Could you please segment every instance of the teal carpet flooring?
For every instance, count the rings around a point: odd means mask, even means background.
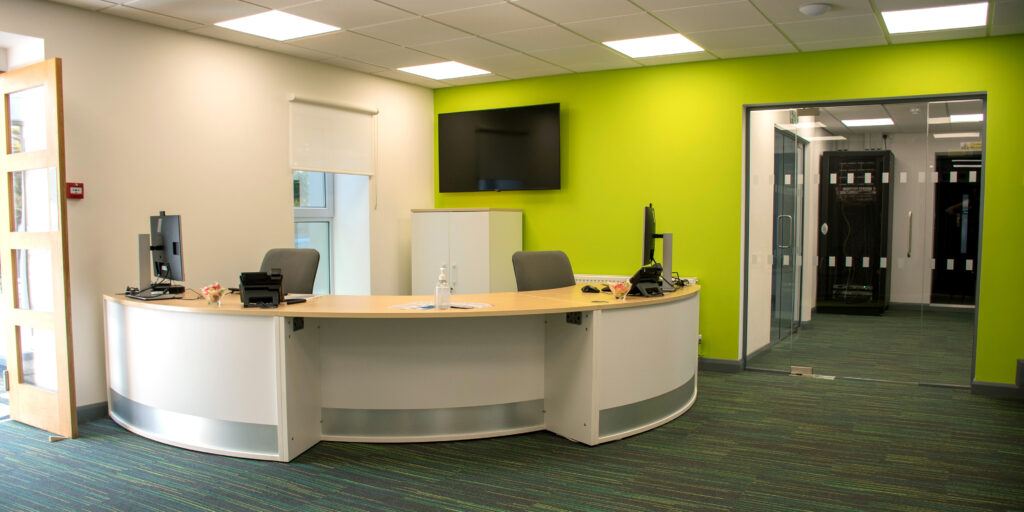
[[[748,368],[789,371],[791,365],[813,367],[814,374],[920,383],[969,386],[974,345],[974,310],[928,310],[891,308],[880,316],[870,316],[814,313],[811,322],[802,326],[796,335],[759,352],[748,360]]]
[[[48,444],[45,433],[15,422],[0,423],[0,511],[367,511],[390,510],[524,511],[729,511],[939,511],[1024,510],[1024,403],[972,395],[966,390],[847,380],[828,381],[760,372],[729,373],[701,372],[697,405],[682,417],[654,431],[596,447],[583,446],[546,432],[475,441],[391,445],[322,442],[290,463],[243,460],[172,448],[131,434],[107,419],[81,425],[81,438]]]

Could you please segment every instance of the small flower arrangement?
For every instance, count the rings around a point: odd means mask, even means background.
[[[218,281],[214,283],[203,287],[200,292],[206,299],[209,304],[213,304],[220,305],[222,297],[228,293],[228,289],[221,286]]]
[[[620,299],[624,300],[632,286],[632,284],[628,281],[625,282],[607,283],[608,286],[616,299]]]

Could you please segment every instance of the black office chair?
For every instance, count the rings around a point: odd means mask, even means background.
[[[260,268],[260,272],[268,272],[274,269],[279,269],[283,277],[282,284],[284,294],[294,293],[307,294],[312,294],[320,256],[318,250],[306,248],[277,248],[269,250],[265,255]]]
[[[549,289],[575,285],[575,279],[570,262],[566,254],[561,251],[518,251],[511,256],[518,290],[525,291]]]

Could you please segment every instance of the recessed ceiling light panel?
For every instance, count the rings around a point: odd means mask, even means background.
[[[842,123],[848,127],[859,127],[882,126],[887,126],[894,125],[892,118],[875,118],[873,119],[858,119],[842,120]]]
[[[602,42],[607,46],[632,58],[638,58],[677,54],[699,52],[705,50],[679,33],[663,35],[621,40]]]
[[[398,68],[397,70],[437,80],[441,80],[481,75],[490,74],[490,72],[479,68],[474,67],[454,61],[449,61],[431,64]]]
[[[950,115],[950,123],[980,122],[984,120],[984,114],[963,114],[961,115]]]
[[[937,139],[946,138],[980,138],[980,132],[955,132],[953,133],[936,133],[932,136]]]
[[[272,10],[257,14],[216,23],[215,25],[225,28],[279,41],[283,41],[336,31],[341,28],[276,10]]]
[[[891,11],[885,11],[881,13],[887,29],[890,34],[919,32],[985,26],[987,22],[988,2],[975,3],[928,8]]]
[[[830,141],[847,140],[846,136],[836,135],[831,135],[827,136],[813,136],[808,138],[809,141]]]

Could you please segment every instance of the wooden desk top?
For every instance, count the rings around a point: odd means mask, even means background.
[[[210,305],[194,291],[189,290],[185,295],[186,299],[150,301],[140,301],[120,295],[103,295],[105,300],[129,306],[161,310],[208,314],[326,318],[442,318],[508,316],[542,314],[624,308],[674,302],[695,296],[700,290],[700,285],[684,287],[660,297],[629,296],[624,300],[616,300],[610,292],[582,293],[580,284],[562,288],[524,292],[507,292],[484,294],[461,294],[452,296],[452,302],[487,303],[493,306],[479,309],[419,310],[404,310],[391,307],[416,302],[433,302],[433,296],[355,296],[329,295],[319,296],[302,303],[289,305],[283,304],[276,308],[242,308],[238,293],[225,296],[221,306]],[[188,300],[195,295],[199,300]]]

